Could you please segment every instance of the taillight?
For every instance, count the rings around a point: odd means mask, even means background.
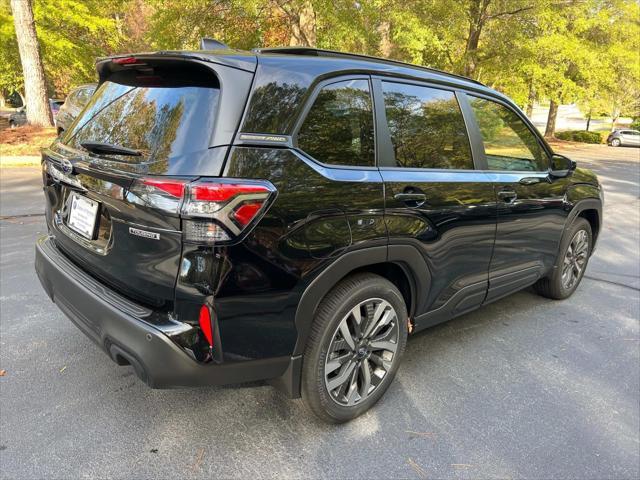
[[[144,178],[134,182],[127,195],[127,200],[131,202],[146,205],[152,207],[171,213],[179,213],[183,200],[185,188],[188,180],[178,179]]]
[[[275,188],[269,182],[263,181],[228,180],[199,180],[188,185],[185,194],[185,200],[181,209],[181,214],[185,219],[183,233],[185,241],[200,243],[209,243],[229,241],[242,234],[246,228],[262,215],[275,195]]]
[[[277,190],[267,181],[229,179],[202,179],[191,182],[187,180],[158,177],[149,177],[136,180],[130,189],[127,199],[133,203],[139,203],[171,213],[180,214],[183,219],[183,236],[186,242],[209,244],[232,241],[243,233],[264,213],[275,196]]]

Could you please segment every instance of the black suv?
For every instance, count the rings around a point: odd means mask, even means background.
[[[384,394],[398,369],[408,335],[477,308],[531,285],[545,297],[560,299],[571,296],[581,279],[601,228],[603,193],[595,174],[554,153],[511,100],[475,81],[430,69],[368,57],[304,48],[254,50],[169,51],[106,58],[98,61],[99,87],[82,113],[56,142],[43,152],[43,175],[48,231],[36,244],[36,269],[44,289],[61,310],[119,365],[129,364],[150,387],[207,385],[268,380],[293,398],[302,397],[313,412],[329,422],[344,422],[366,411]]]

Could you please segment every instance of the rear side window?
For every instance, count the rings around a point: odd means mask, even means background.
[[[386,82],[382,82],[386,115],[396,160],[397,166],[413,168],[450,169],[473,169],[473,160],[463,117],[454,92],[414,85]]]
[[[374,133],[372,103],[368,80],[347,80],[325,86],[319,93],[314,102],[297,135],[298,147],[320,162],[337,165],[358,166],[375,166],[374,149]]]
[[[64,138],[63,142],[82,151],[81,144],[85,142],[96,142],[112,144],[141,151],[141,156],[112,156],[119,160],[133,163],[154,162],[165,162],[171,158],[190,153],[207,149],[212,135],[219,98],[219,89],[214,87],[194,86],[145,86],[127,85],[107,80],[95,93],[87,107]]]
[[[468,96],[477,121],[483,140],[489,170],[536,171],[544,171],[548,169],[548,158],[533,133],[514,111],[498,103],[477,97]]]

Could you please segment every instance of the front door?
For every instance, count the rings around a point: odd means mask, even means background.
[[[640,146],[640,132],[631,130],[621,131],[621,136],[623,145]]]
[[[377,78],[374,82],[378,120],[379,155],[378,163],[385,186],[385,219],[391,245],[408,244],[415,246],[426,262],[431,275],[431,284],[422,304],[417,307],[414,318],[416,329],[421,329],[473,309],[480,305],[485,297],[488,284],[488,269],[495,236],[496,216],[495,196],[491,180],[485,173],[474,170],[474,158],[460,106],[455,92],[441,87],[436,88],[422,84],[393,82]]]
[[[567,214],[564,198],[568,182],[567,178],[554,179],[549,174],[549,154],[533,130],[516,111],[507,105],[491,99],[467,95],[482,139],[484,154],[483,159],[484,167],[494,183],[496,198],[498,206],[498,219],[495,245],[490,267],[489,288],[486,301],[492,301],[532,284],[550,270],[555,262]]]

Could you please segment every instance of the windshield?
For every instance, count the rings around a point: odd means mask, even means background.
[[[220,89],[214,87],[194,86],[165,86],[159,87],[126,85],[106,80],[98,89],[87,106],[62,140],[63,144],[82,151],[82,143],[105,143],[137,150],[142,154],[138,157],[109,155],[119,161],[140,163],[145,162],[161,162],[180,155],[207,149],[213,131]]]

